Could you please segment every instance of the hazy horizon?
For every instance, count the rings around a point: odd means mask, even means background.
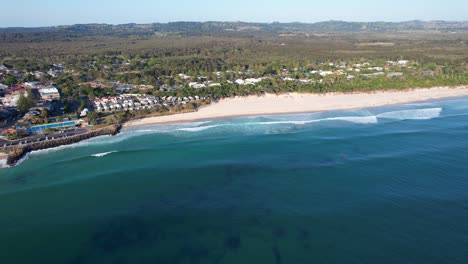
[[[335,20],[331,20],[311,22],[295,21],[285,22],[277,21],[269,22],[247,21],[226,21],[216,20],[198,21],[180,20],[176,21],[158,22],[148,22],[138,23],[134,22],[122,23],[99,23],[95,22],[83,23],[67,24],[63,24],[40,26],[16,26],[4,27],[0,26],[0,28],[27,28],[56,27],[68,26],[79,25],[115,25],[113,26],[123,25],[138,24],[136,25],[157,24],[182,23],[208,23],[212,22],[219,23],[237,23],[260,24],[268,24],[279,23],[283,24],[291,23],[310,24],[328,22],[334,22],[357,23],[400,23],[416,21],[425,22],[445,22],[464,23],[468,22],[468,20],[424,20],[412,19],[414,20],[394,21],[357,21]]]
[[[39,2],[31,0],[19,0],[3,3],[3,10],[9,10],[0,17],[0,27],[39,27],[82,24],[127,24],[131,23],[140,24],[178,22],[202,22],[213,21],[232,22],[267,23],[277,22],[286,23],[296,22],[305,23],[313,23],[333,20],[351,22],[400,22],[417,20],[426,21],[468,21],[468,3],[460,0],[434,1],[415,0],[410,2],[401,0],[396,0],[392,2],[379,2],[368,0],[354,1],[338,0],[331,2],[318,2],[302,0],[280,1],[250,1],[244,0],[224,2],[209,0],[192,1],[182,0],[169,2],[165,1],[135,0],[131,2],[119,0],[115,1],[104,0],[97,3],[91,0],[74,1],[46,0]]]

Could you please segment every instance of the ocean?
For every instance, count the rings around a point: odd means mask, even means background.
[[[162,125],[128,128],[115,137],[99,137],[78,144],[32,153],[15,168],[0,168],[0,263],[11,263],[286,263],[468,263],[468,97],[366,109],[303,114],[245,117],[172,125]]]

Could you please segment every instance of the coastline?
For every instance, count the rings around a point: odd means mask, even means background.
[[[446,98],[468,96],[468,85],[463,86],[449,87],[418,88],[403,90],[393,90],[369,92],[313,94],[290,93],[278,95],[272,94],[266,94],[262,96],[253,96],[228,98],[204,107],[195,112],[163,116],[152,117],[129,121],[124,124],[125,128],[149,125],[178,123],[213,120],[217,119],[261,115],[288,114],[340,110],[375,107],[416,102],[423,101]]]
[[[32,151],[50,148],[77,143],[83,140],[102,135],[115,135],[119,133],[121,128],[129,128],[149,125],[183,123],[249,116],[264,115],[286,114],[307,113],[325,111],[354,109],[375,107],[433,100],[468,96],[468,85],[449,87],[415,88],[413,89],[364,92],[315,94],[305,93],[292,93],[276,95],[272,94],[266,94],[262,96],[253,96],[228,98],[201,108],[197,112],[192,112],[170,115],[152,117],[128,121],[122,125],[111,126],[95,131],[65,139],[60,139],[7,148],[5,153],[0,151],[0,164],[5,164],[13,166],[28,153]]]
[[[121,125],[112,125],[100,129],[83,134],[78,135],[67,138],[62,138],[48,141],[36,142],[30,144],[8,147],[5,149],[8,154],[0,153],[0,163],[5,163],[9,166],[13,166],[30,152],[39,150],[48,149],[61,146],[74,144],[84,140],[99,136],[108,135],[114,136],[119,133],[122,127]],[[2,157],[1,154],[5,154]]]

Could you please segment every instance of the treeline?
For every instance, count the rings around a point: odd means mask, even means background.
[[[335,21],[326,21],[314,23],[258,23],[236,22],[177,22],[163,23],[141,24],[123,24],[119,25],[99,24],[79,24],[66,26],[62,26],[31,28],[0,28],[0,33],[7,34],[34,34],[49,33],[74,35],[78,36],[111,35],[121,36],[138,35],[148,35],[156,33],[172,33],[177,32],[198,33],[232,31],[261,32],[272,32],[276,33],[291,32],[392,32],[422,30],[467,30],[468,23],[464,22],[432,21],[381,22],[357,22]]]

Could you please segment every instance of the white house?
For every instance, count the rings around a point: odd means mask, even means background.
[[[180,73],[178,76],[181,78],[186,80],[191,79],[191,76],[185,75],[187,74]]]
[[[334,74],[333,73],[332,71],[320,71],[320,73],[319,74],[324,77],[330,75]]]
[[[241,79],[237,79],[239,80],[234,81],[234,83],[240,85],[244,85],[245,83],[245,81]]]
[[[405,66],[410,62],[407,60],[399,60],[398,63],[400,65]]]
[[[60,99],[60,95],[58,89],[54,87],[47,87],[49,88],[45,88],[39,89],[39,93],[40,93],[42,99],[45,100],[49,100]]]
[[[84,117],[88,115],[89,111],[87,108],[85,108],[81,111],[80,116],[80,117]]]
[[[246,84],[255,84],[262,81],[262,79],[260,78],[249,78],[245,80]]]
[[[371,70],[378,71],[383,71],[383,67],[369,67],[368,70],[370,70],[373,71]]]
[[[189,86],[196,89],[203,88],[207,87],[205,86],[207,85],[196,82],[191,82],[190,81]]]
[[[34,81],[36,82],[26,82],[23,84],[25,87],[32,88],[37,88],[37,87],[39,83],[40,82]]]

